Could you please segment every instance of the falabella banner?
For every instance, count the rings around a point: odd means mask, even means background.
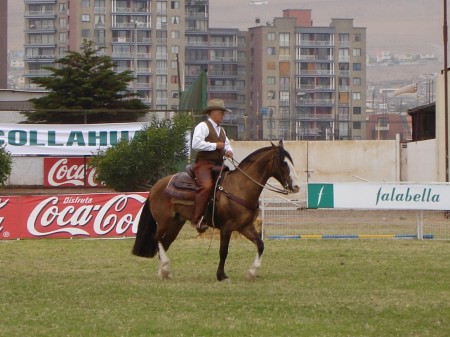
[[[100,193],[98,194],[73,194],[52,196],[48,195],[30,196],[0,196],[0,240],[48,238],[98,238],[131,237],[135,236],[142,207],[149,193]]]

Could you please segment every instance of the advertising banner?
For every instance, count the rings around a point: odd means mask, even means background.
[[[77,186],[94,187],[101,186],[101,184],[95,180],[95,168],[89,166],[90,157],[71,157],[67,158],[57,157],[46,157],[44,160],[44,186],[49,187],[66,187]]]
[[[406,210],[450,210],[450,184],[394,184],[384,183],[380,184],[372,183],[338,183],[334,184],[326,183],[310,183],[308,186],[308,208],[334,208],[357,209],[383,209]]]
[[[130,139],[146,125],[146,123],[120,123],[98,124],[66,124],[62,125],[54,124],[16,124],[0,123],[0,146],[6,145],[6,150],[13,155],[58,155],[62,156],[83,155],[92,155],[111,146],[116,144],[120,139]]]
[[[43,238],[102,238],[135,236],[142,207],[149,193],[100,193],[98,194],[72,194],[51,196],[47,195],[23,196],[0,196],[0,240]]]

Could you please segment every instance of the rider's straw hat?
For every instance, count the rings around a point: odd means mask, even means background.
[[[231,111],[225,108],[224,100],[218,99],[212,99],[207,102],[207,106],[203,111],[204,114],[208,113],[208,114],[213,110],[220,110],[224,112],[228,112]]]

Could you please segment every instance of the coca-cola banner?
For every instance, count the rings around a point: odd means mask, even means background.
[[[55,155],[64,156],[89,155],[96,154],[99,150],[103,150],[123,139],[130,139],[134,137],[135,133],[143,129],[146,124],[137,122],[135,123],[82,124],[16,124],[0,123],[0,146],[6,145],[6,150],[13,155]]]
[[[149,193],[100,193],[98,194],[81,194],[30,196],[0,196],[0,240],[40,238],[98,238],[135,236],[142,206]]]
[[[88,157],[71,157],[67,158],[55,157],[46,157],[44,160],[44,186],[49,187],[58,187],[79,186],[92,187],[101,186],[101,183],[95,180],[95,168],[88,165],[90,158]]]

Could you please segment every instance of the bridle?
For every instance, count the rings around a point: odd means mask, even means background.
[[[240,162],[237,161],[233,158],[225,157],[225,159],[228,159],[233,165],[233,166],[253,182],[264,189],[266,189],[273,192],[284,194],[286,195],[290,193],[289,189],[288,188],[288,184],[286,181],[286,185],[281,189],[269,183],[266,183],[266,185],[261,184],[249,175],[239,167]],[[272,160],[272,168],[273,170],[274,160]]]

